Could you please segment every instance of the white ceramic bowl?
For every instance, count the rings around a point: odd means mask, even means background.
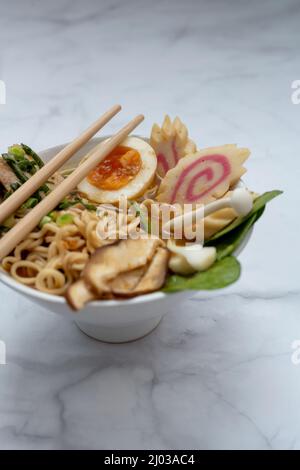
[[[148,334],[156,327],[167,312],[178,308],[179,304],[196,292],[184,291],[171,294],[158,292],[137,297],[127,300],[118,300],[96,301],[90,303],[79,313],[74,314],[74,320],[81,331],[95,339],[113,343],[121,343],[136,340]],[[0,270],[0,281],[7,286],[42,307],[62,315],[72,315],[71,311],[64,298],[38,291],[17,282],[5,272]],[[67,166],[75,166],[81,159],[93,146],[106,138],[106,137],[93,139],[78,152]],[[45,163],[65,146],[65,144],[39,152]],[[250,231],[236,254],[239,254],[246,245],[251,235]],[[203,298],[210,296],[210,292],[203,292]]]

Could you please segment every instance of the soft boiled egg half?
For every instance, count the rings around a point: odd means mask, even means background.
[[[140,138],[134,137],[127,137],[120,146],[116,147],[78,186],[79,191],[92,201],[100,203],[117,203],[122,195],[129,199],[134,199],[143,194],[153,181],[157,166],[157,160],[155,152],[149,144]]]

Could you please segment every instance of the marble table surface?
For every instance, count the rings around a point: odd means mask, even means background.
[[[297,0],[240,2],[236,1],[106,0],[0,1],[0,79],[6,83],[6,105],[0,105],[0,142],[2,152],[10,144],[22,140],[38,150],[72,139],[112,103],[121,102],[125,110],[108,126],[112,132],[137,112],[147,115],[140,132],[147,135],[154,120],[161,121],[165,112],[180,115],[189,128],[191,135],[201,147],[233,142],[252,148],[245,183],[258,192],[278,188],[285,190],[284,196],[272,202],[257,225],[247,248],[240,257],[243,270],[240,282],[210,298],[198,294],[169,314],[152,334],[137,342],[121,345],[102,344],[83,335],[69,317],[62,318],[38,307],[1,285],[0,290],[0,340],[6,344],[6,365],[0,365],[0,449],[184,449],[300,449],[300,368],[295,341],[300,340],[299,238],[300,106],[292,103],[292,81],[300,79],[299,38],[300,5]]]

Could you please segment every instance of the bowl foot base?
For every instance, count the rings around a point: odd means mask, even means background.
[[[121,326],[116,327],[104,326],[96,326],[92,324],[79,320],[75,320],[76,324],[81,331],[90,337],[99,341],[110,343],[124,343],[134,341],[142,338],[152,332],[159,324],[163,316],[159,316],[146,321],[136,322],[131,323]]]

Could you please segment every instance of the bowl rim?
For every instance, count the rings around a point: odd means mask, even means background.
[[[65,297],[36,290],[34,288],[20,283],[13,278],[1,268],[0,271],[0,282],[17,291],[27,296],[37,298],[44,301],[53,303],[62,304],[67,304]],[[103,306],[112,307],[119,306],[123,304],[127,305],[140,303],[147,302],[151,300],[157,300],[165,298],[168,294],[161,291],[142,295],[127,299],[113,300],[98,300],[90,302],[89,305],[93,305],[98,307]]]
[[[6,285],[10,288],[28,297],[32,297],[46,302],[60,304],[67,304],[65,297],[36,290],[32,287],[19,283],[0,267],[0,282]],[[174,293],[166,293],[161,291],[150,293],[126,299],[114,300],[96,300],[89,303],[89,305],[96,307],[114,307],[122,305],[128,305],[164,299],[170,295],[174,295]],[[233,253],[236,257],[248,243],[253,231],[253,227],[252,227],[241,244],[237,251]],[[41,155],[51,151],[56,152],[68,144],[68,141],[67,143],[56,145],[43,150],[39,151]],[[112,136],[110,135],[105,135],[103,136],[97,136],[92,138],[83,148],[89,145],[93,142],[98,143]],[[246,186],[241,178],[235,186]],[[137,135],[132,135],[132,136],[141,138],[144,140],[149,141],[148,137]],[[212,291],[204,291],[208,297],[211,292]],[[175,292],[175,294],[182,293],[182,291]]]

